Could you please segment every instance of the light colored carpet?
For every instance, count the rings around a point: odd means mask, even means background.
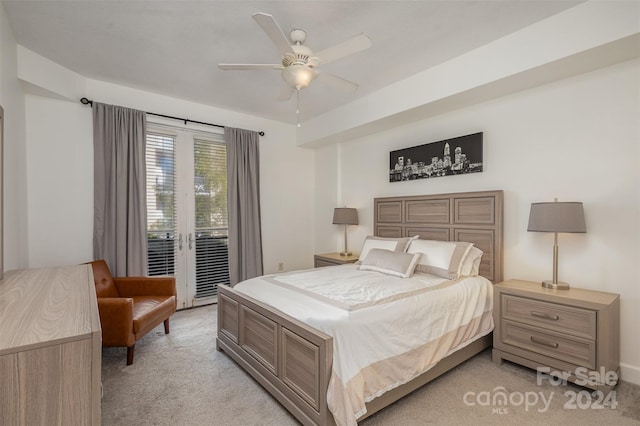
[[[103,348],[102,380],[103,384],[102,425],[244,425],[298,425],[297,421],[256,382],[223,353],[215,350],[216,304],[178,312],[171,318],[171,333],[165,336],[161,325],[138,342],[133,365],[126,366],[126,348]],[[487,350],[361,423],[362,426],[394,425],[530,425],[552,424],[571,425],[640,425],[640,388],[623,382],[616,388],[617,407],[595,408],[582,388],[570,384],[566,386],[537,385],[535,371],[509,363],[498,366],[491,362],[490,350]],[[487,396],[492,397],[500,391],[503,387],[509,398],[506,405],[485,404]],[[572,392],[577,398],[574,409],[570,409]],[[551,401],[546,410],[541,397]],[[528,397],[530,403],[527,408],[525,401]]]

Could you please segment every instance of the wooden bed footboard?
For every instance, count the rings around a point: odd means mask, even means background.
[[[327,407],[326,394],[331,373],[333,354],[333,341],[332,337],[255,300],[243,295],[226,286],[220,286],[218,297],[218,320],[217,349],[225,352],[241,366],[303,424],[324,425],[334,425],[334,420]]]
[[[304,425],[335,425],[334,419],[327,407],[326,395],[331,374],[333,351],[333,341],[332,337],[234,290],[226,286],[220,286],[218,298],[218,320],[217,349],[226,353],[256,380],[294,416]],[[413,380],[386,393],[366,404],[367,412],[360,420],[370,416],[491,346],[492,337],[490,333],[443,359],[435,366]]]

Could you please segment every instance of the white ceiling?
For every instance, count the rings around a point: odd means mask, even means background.
[[[360,97],[567,9],[581,2],[568,0],[491,0],[309,1],[157,0],[153,1],[61,0],[2,0],[17,43],[85,77],[114,83],[289,123],[295,123],[295,96],[289,101],[276,101],[282,82],[279,71],[221,71],[217,63],[279,63],[280,54],[271,41],[250,16],[261,11],[273,15],[287,36],[290,28],[301,28],[308,32],[306,45],[316,51],[332,46],[363,32],[372,39],[372,48],[321,67],[323,71],[335,74],[358,83],[360,87],[356,93],[343,93],[317,80],[301,92],[301,112],[303,121],[348,103]]]

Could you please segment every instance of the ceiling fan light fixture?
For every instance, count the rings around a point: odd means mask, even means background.
[[[315,72],[307,66],[298,64],[292,64],[282,70],[282,77],[285,82],[298,90],[304,89],[309,86],[309,85],[315,77]]]

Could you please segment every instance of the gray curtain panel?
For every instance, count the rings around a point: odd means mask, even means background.
[[[94,159],[94,218],[93,253],[94,259],[105,259],[113,276],[143,276],[147,274],[147,247],[146,224],[147,217],[146,198],[146,171],[145,160],[146,138],[146,112],[93,102]]]
[[[260,214],[259,173],[259,136],[257,132],[227,127],[225,131],[225,138],[227,153],[227,191],[229,236],[228,240],[230,281],[231,285],[247,279],[262,275],[263,271]]]

